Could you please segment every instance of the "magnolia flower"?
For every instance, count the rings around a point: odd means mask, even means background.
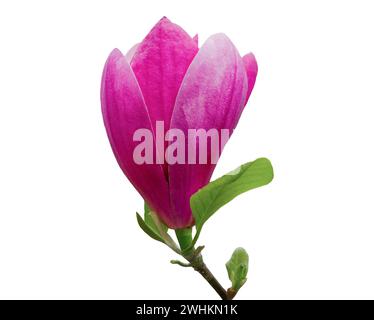
[[[162,18],[153,28],[141,43],[135,46],[125,55],[115,48],[109,56],[103,71],[101,94],[102,111],[107,132],[113,151],[122,170],[150,207],[167,226],[174,229],[186,228],[194,224],[190,206],[190,196],[209,182],[216,163],[192,164],[145,163],[140,165],[134,162],[133,152],[139,142],[134,140],[134,134],[140,127],[152,131],[155,140],[156,122],[163,121],[164,129],[177,128],[187,135],[188,129],[227,129],[232,133],[247,102],[252,91],[257,76],[257,65],[254,55],[250,53],[242,57],[228,37],[222,33],[209,37],[199,50],[197,36],[192,38],[183,29],[166,18]],[[160,155],[157,149],[154,153]]]

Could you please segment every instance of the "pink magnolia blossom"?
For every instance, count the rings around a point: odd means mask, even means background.
[[[108,58],[103,71],[101,94],[102,111],[107,132],[113,151],[120,166],[127,177],[144,199],[168,227],[176,229],[190,226],[194,224],[189,202],[190,196],[209,182],[216,164],[156,164],[136,164],[133,159],[133,151],[138,142],[133,141],[133,133],[140,128],[150,129],[154,134],[156,121],[164,121],[165,130],[176,127],[187,135],[188,129],[229,129],[231,133],[235,127],[252,91],[257,76],[257,65],[254,55],[250,53],[241,57],[229,38],[223,34],[216,34],[209,37],[199,50],[196,35],[193,39],[180,27],[163,17],[153,28],[142,42],[135,46],[124,56],[118,49],[114,49]]]

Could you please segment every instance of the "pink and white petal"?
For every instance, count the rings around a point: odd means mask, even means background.
[[[180,27],[164,17],[156,24],[145,38],[139,45],[131,61],[131,66],[135,74],[141,89],[150,115],[152,126],[155,127],[155,121],[164,121],[165,131],[169,128],[172,113],[179,88],[187,69],[198,50],[196,42]]]
[[[102,111],[105,125],[112,148],[119,165],[127,177],[137,190],[153,209],[157,211],[163,221],[170,226],[173,226],[173,222],[168,220],[170,211],[168,185],[161,166],[154,164],[146,164],[140,165],[136,164],[133,158],[133,153],[134,149],[138,143],[133,140],[134,132],[138,129],[152,130],[148,113],[138,84],[129,64],[126,59],[118,49],[114,49],[108,58],[104,68],[102,80],[101,95]]]
[[[246,104],[248,100],[255,84],[256,79],[258,71],[258,67],[256,59],[253,53],[250,53],[242,57],[246,71],[248,80],[248,89],[246,97]]]
[[[228,129],[231,133],[236,125],[240,114],[244,106],[247,90],[247,75],[241,57],[229,38],[223,34],[218,34],[210,37],[204,44],[190,66],[183,80],[177,99],[171,122],[171,128],[179,128],[186,134],[186,146],[188,142],[188,129],[203,129],[207,131],[211,129]],[[170,198],[174,211],[178,213],[179,219],[178,224],[182,226],[193,223],[189,200],[191,195],[208,183],[216,165],[208,160],[208,164],[181,164],[169,165],[169,185],[171,194]],[[207,150],[207,158],[210,160],[210,150]]]
[[[134,55],[139,44],[135,44],[134,46],[130,48],[130,49],[126,54],[125,56],[128,62],[131,63],[131,61]]]

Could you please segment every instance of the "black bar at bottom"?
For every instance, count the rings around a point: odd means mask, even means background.
[[[0,301],[0,309],[3,314],[8,314],[14,317],[32,317],[53,319],[57,317],[66,319],[84,317],[91,317],[107,319],[210,319],[250,319],[271,318],[276,319],[283,317],[298,319],[310,318],[333,317],[341,316],[357,318],[360,313],[371,314],[372,301],[331,301],[325,300],[321,301],[315,300],[311,301],[305,300],[294,301],[290,300],[281,301],[277,300],[270,301],[258,300],[251,301],[241,300],[227,301],[205,300],[188,300],[184,301],[178,300],[169,301],[161,300],[103,300],[51,300],[45,301],[41,300],[31,301],[27,300],[19,301],[9,301]]]

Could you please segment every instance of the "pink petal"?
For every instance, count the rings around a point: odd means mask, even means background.
[[[101,94],[102,111],[105,125],[107,132],[113,151],[120,166],[127,177],[141,195],[169,226],[173,226],[173,222],[170,219],[170,210],[168,185],[160,165],[152,164],[147,164],[139,165],[134,162],[133,157],[134,148],[140,143],[133,141],[133,134],[137,129],[142,128],[152,130],[147,110],[140,90],[138,84],[129,64],[126,59],[118,49],[114,49],[108,58],[104,68],[102,81]]]
[[[125,56],[127,61],[130,63],[131,63],[131,61],[136,51],[136,50],[139,45],[140,44],[135,44],[134,46],[130,48],[130,49],[126,54]]]
[[[255,84],[256,79],[258,71],[258,67],[257,62],[253,53],[249,53],[242,58],[246,70],[248,81],[248,89],[246,99],[246,104],[248,100]]]
[[[193,42],[194,40],[197,46],[198,46],[198,38],[199,40],[198,35],[197,33],[193,38]]]
[[[141,89],[150,115],[152,126],[155,127],[156,120],[164,120],[164,126],[166,131],[169,127],[172,113],[179,88],[187,69],[198,50],[196,42],[180,27],[164,17],[157,23],[146,37],[139,45],[132,59],[131,64]]]
[[[188,129],[227,129],[231,131],[235,128],[238,118],[244,106],[247,90],[247,76],[242,60],[232,42],[224,34],[218,34],[209,38],[202,47],[191,64],[186,74],[177,97],[174,111],[171,122],[171,128],[180,128],[187,137]],[[193,223],[189,202],[190,196],[200,188],[208,183],[216,165],[208,162],[208,164],[181,164],[169,165],[169,182],[172,207],[179,215],[178,225],[182,227]]]

